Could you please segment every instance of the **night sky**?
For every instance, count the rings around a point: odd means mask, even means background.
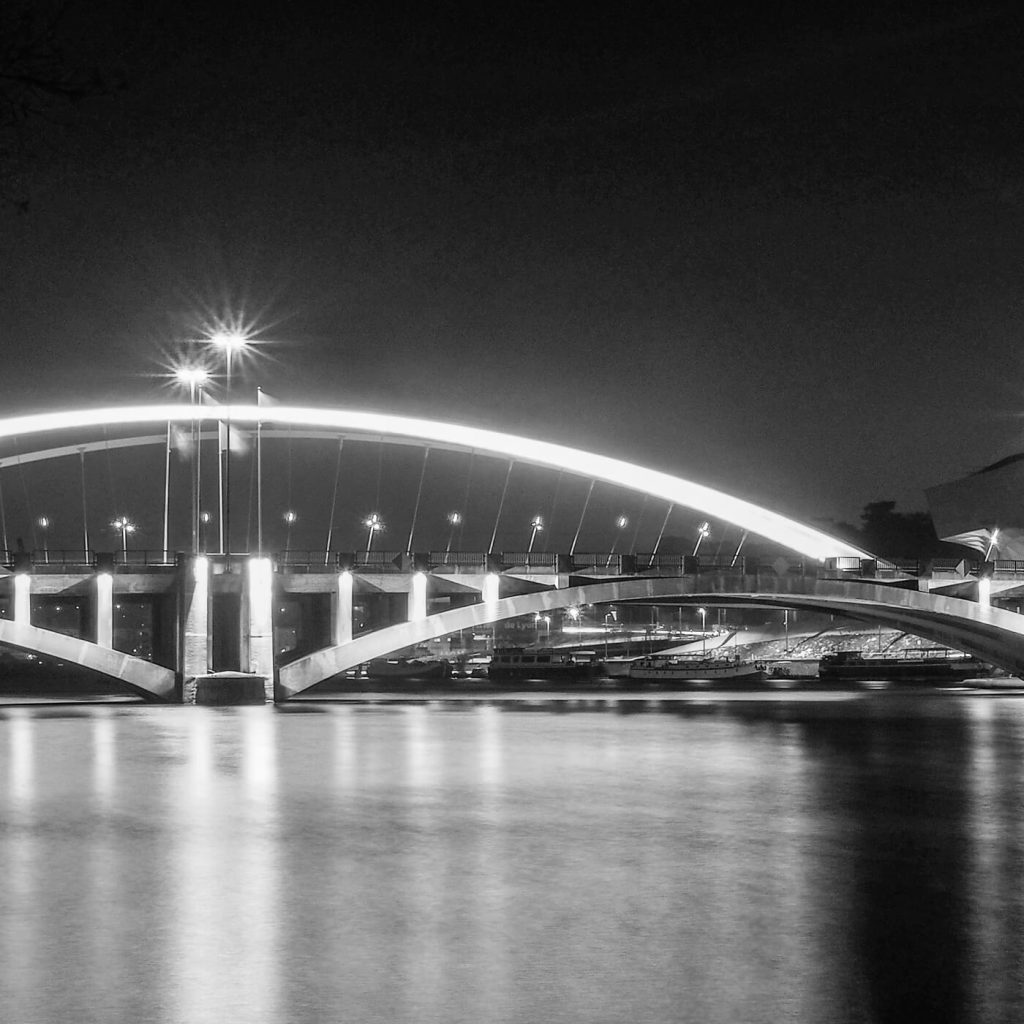
[[[663,468],[806,519],[856,519],[865,502],[895,498],[903,509],[925,508],[922,491],[1024,447],[1024,177],[1020,22],[1014,5],[887,5],[797,21],[772,9],[753,19],[744,4],[597,7],[578,20],[547,5],[432,6],[413,16],[386,5],[339,4],[331,15],[294,2],[272,12],[154,0],[148,3],[69,3],[60,32],[70,70],[98,70],[111,88],[70,105],[55,98],[22,127],[17,158],[2,157],[0,183],[10,200],[0,208],[0,396],[3,415],[61,406],[149,400],[167,393],[159,376],[181,340],[196,336],[204,320],[233,311],[254,322],[268,343],[236,383],[250,395],[258,383],[282,400],[408,413],[541,437]]]

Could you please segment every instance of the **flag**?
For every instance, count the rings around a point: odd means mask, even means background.
[[[232,453],[243,453],[249,451],[249,434],[232,425],[230,429],[230,446]],[[218,450],[221,454],[227,450],[228,429],[225,421],[218,421]]]

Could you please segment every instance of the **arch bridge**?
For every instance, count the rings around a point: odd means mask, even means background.
[[[286,699],[365,661],[473,627],[580,604],[679,602],[813,608],[892,625],[964,650],[1015,673],[1024,671],[1021,617],[979,601],[933,591],[934,580],[902,570],[821,531],[698,483],[624,461],[547,442],[449,423],[337,409],[192,403],[68,411],[0,419],[0,523],[4,533],[0,590],[0,646],[80,665],[157,700],[185,700],[220,677],[258,681],[267,699]],[[410,478],[419,485],[403,506],[412,512],[407,544],[399,551],[373,551],[376,513],[361,522],[367,533],[365,551],[343,551],[333,542],[343,446],[354,442],[423,452]],[[325,546],[311,555],[268,550],[263,537],[264,477],[280,482],[282,467],[264,459],[262,445],[327,442],[337,460]],[[470,557],[452,545],[457,520],[447,516],[447,545],[414,543],[433,452],[451,453],[469,459],[496,460],[505,470],[487,550]],[[587,487],[572,542],[562,554],[534,551],[539,515],[527,551],[504,553],[497,543],[502,517],[514,500],[513,473],[525,467],[557,473],[552,510],[564,476],[580,480]],[[139,476],[138,496],[162,507],[162,541],[143,552],[128,548],[128,519],[107,505],[97,514],[96,460],[127,452],[143,453],[164,472],[147,486]],[[658,539],[638,551],[639,525],[627,550],[615,552],[626,526],[622,515],[606,555],[582,555],[576,550],[596,485],[640,497],[642,512],[660,503]],[[49,517],[33,518],[24,474],[43,466],[64,468],[63,506],[83,538],[79,549],[49,545]],[[704,515],[691,555],[667,556],[657,549],[676,509]],[[730,524],[739,539],[731,560],[698,553],[710,524]],[[765,564],[740,553],[748,533],[790,553]],[[21,478],[27,502],[17,515],[3,504],[14,473]],[[147,645],[133,644],[124,623],[127,608],[146,622]],[[92,545],[97,519],[116,524],[105,555]],[[10,547],[9,525],[32,525],[33,545]],[[220,514],[215,528],[202,516],[203,494],[217,493]],[[247,522],[247,543],[232,544],[231,518]],[[378,608],[368,624],[355,621],[361,602]],[[301,633],[303,642],[284,649],[280,636]],[[231,494],[231,466],[246,484]],[[34,440],[42,434],[54,437],[48,448]],[[288,538],[296,515],[286,514]],[[58,618],[71,606],[72,622]]]

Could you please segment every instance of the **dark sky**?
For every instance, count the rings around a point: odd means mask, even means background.
[[[124,87],[68,106],[55,102],[26,129],[27,159],[5,169],[4,186],[29,209],[0,208],[0,397],[3,413],[157,397],[165,357],[207,317],[232,309],[256,321],[269,341],[239,385],[263,387],[285,400],[407,412],[552,439],[666,469],[799,516],[855,520],[865,502],[892,497],[904,508],[924,508],[922,490],[1024,447],[1024,177],[1020,19],[1011,5],[884,5],[800,21],[773,7],[752,20],[746,5],[598,6],[578,20],[547,5],[433,6],[414,16],[388,5],[338,4],[330,15],[302,3],[277,4],[276,11],[157,1],[68,4],[61,34],[72,68],[98,68]]]

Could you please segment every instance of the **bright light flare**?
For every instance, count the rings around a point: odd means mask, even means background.
[[[209,337],[209,342],[218,347],[233,352],[237,352],[246,347],[249,343],[249,338],[241,332],[226,330],[218,330]]]
[[[203,387],[210,379],[210,372],[204,368],[196,367],[181,367],[176,370],[174,376],[177,382],[192,389]]]

